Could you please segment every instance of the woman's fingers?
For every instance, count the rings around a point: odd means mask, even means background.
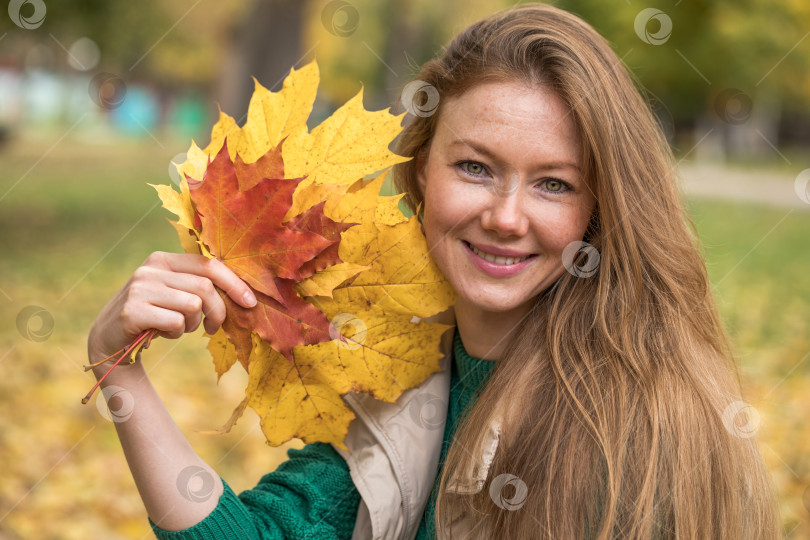
[[[201,255],[154,252],[137,268],[128,281],[104,307],[94,323],[88,338],[88,354],[93,362],[109,356],[127,345],[144,330],[156,328],[164,338],[177,338],[198,328],[205,314],[205,329],[210,334],[214,334],[226,318],[225,304],[216,287],[222,289],[237,304],[250,308],[256,305],[256,299],[249,286],[217,259],[209,259]]]
[[[205,315],[205,331],[213,335],[226,319],[226,307],[218,287],[224,291],[236,302],[247,307],[252,307],[256,304],[254,295],[249,286],[220,261],[193,254],[178,254],[154,252],[134,274],[133,287],[139,290],[131,296],[148,302],[154,305],[182,313],[185,318],[185,332],[191,332],[199,326],[202,316]],[[188,295],[168,294],[168,290],[176,290]]]
[[[165,308],[160,306],[150,305],[143,310],[144,317],[149,320],[152,327],[158,330],[160,336],[170,339],[177,339],[187,332],[186,328],[188,326],[186,317],[181,313],[175,310]]]
[[[156,267],[181,273],[194,274],[208,278],[238,304],[250,308],[256,305],[256,298],[246,283],[216,258],[211,259],[197,254],[176,254],[161,252],[155,252],[146,259],[144,265]]]
[[[210,334],[215,332],[224,321],[226,317],[226,308],[222,298],[214,287],[213,283],[209,278],[192,274],[185,274],[167,271],[155,270],[162,273],[161,279],[167,287],[194,294],[201,299],[201,312],[205,317],[205,329]],[[186,331],[193,331],[199,324],[200,309],[196,309],[197,316],[195,327]],[[187,315],[190,313],[184,311]],[[178,307],[182,308],[183,304]]]
[[[144,329],[157,328],[161,336],[174,339],[197,329],[205,316],[205,328],[207,333],[214,334],[226,319],[226,308],[219,288],[238,304],[250,308],[256,305],[256,298],[248,285],[217,259],[209,259],[201,255],[154,252],[137,268],[128,282],[105,308],[100,316],[99,336],[91,339],[90,350],[104,352],[120,345],[121,340],[127,343]]]

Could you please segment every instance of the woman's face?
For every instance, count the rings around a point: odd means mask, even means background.
[[[424,228],[429,247],[438,265],[464,301],[484,311],[524,313],[531,307],[533,299],[566,271],[561,258],[563,249],[572,242],[581,241],[596,201],[581,173],[580,145],[574,121],[565,104],[557,95],[542,87],[529,87],[519,82],[487,82],[443,103],[427,158],[418,162],[420,186],[424,195]]]

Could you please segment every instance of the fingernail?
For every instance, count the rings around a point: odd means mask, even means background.
[[[253,307],[257,304],[257,300],[253,294],[249,291],[247,291],[243,296],[244,303],[246,303],[249,307]]]

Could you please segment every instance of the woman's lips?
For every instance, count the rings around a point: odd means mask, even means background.
[[[533,255],[532,253],[519,252],[478,243],[475,244],[465,241],[463,241],[479,250],[491,255],[497,256],[517,258],[521,258]]]
[[[471,261],[478,269],[487,274],[496,277],[508,277],[517,274],[524,270],[527,266],[531,265],[536,257],[535,255],[531,255],[523,261],[512,264],[500,264],[488,261],[474,252],[469,242],[463,241],[466,251]]]

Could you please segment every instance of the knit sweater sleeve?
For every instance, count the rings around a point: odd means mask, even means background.
[[[149,519],[153,532],[159,540],[259,539],[264,540],[313,538],[334,540],[351,538],[361,497],[351,478],[348,465],[330,444],[312,443],[300,449],[289,449],[287,453],[289,459],[278,466],[275,471],[265,474],[254,488],[243,491],[237,496],[223,479],[224,490],[215,509],[200,523],[182,531],[166,531]]]

